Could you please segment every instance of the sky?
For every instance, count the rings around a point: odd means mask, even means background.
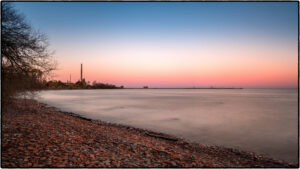
[[[58,64],[57,68],[52,79],[65,82],[69,79],[71,73],[72,83],[80,79],[80,64],[83,63],[83,75],[86,81],[108,83],[130,87],[141,87],[146,85],[152,87],[224,87],[267,88],[298,87],[298,2],[293,2],[11,2],[17,10],[25,15],[27,21],[36,29],[48,35],[50,47]]]

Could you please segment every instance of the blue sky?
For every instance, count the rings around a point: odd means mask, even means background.
[[[196,57],[205,57],[201,51],[196,52],[197,48],[205,47],[204,50],[216,46],[215,50],[226,50],[228,54],[236,50],[236,47],[246,48],[251,46],[251,50],[262,50],[259,45],[264,46],[267,50],[261,53],[267,53],[261,61],[266,62],[275,57],[278,63],[283,62],[297,62],[296,57],[289,52],[296,50],[298,39],[298,2],[293,2],[12,2],[19,11],[24,14],[33,27],[48,35],[52,49],[56,51],[56,57],[59,62],[58,78],[64,79],[69,73],[62,72],[71,72],[77,67],[80,61],[94,66],[93,71],[99,71],[94,63],[101,62],[113,63],[107,57],[113,58],[126,57],[127,62],[136,62],[136,64],[147,64],[137,60],[131,55],[137,47],[147,53],[159,50],[169,56],[166,60],[176,58],[176,53],[180,53],[179,49],[186,45],[186,53],[195,50],[193,57],[182,56],[181,59],[200,60]],[[153,64],[155,68],[148,68],[145,72],[156,74],[154,69],[168,66]],[[125,81],[108,78],[104,80],[124,85]],[[228,60],[243,60],[243,56],[235,53],[235,58],[229,57]],[[204,70],[197,70],[199,74],[192,77],[196,79],[201,77]],[[140,51],[139,56],[146,59],[150,56]],[[215,54],[212,49],[208,55],[219,57],[227,57]],[[128,55],[113,53],[115,51],[128,51]],[[272,48],[276,48],[274,52],[283,54],[279,56],[271,54]],[[158,51],[153,57],[155,61],[159,62]],[[94,74],[89,80],[101,80]],[[123,64],[124,69],[135,66],[128,64]],[[197,80],[189,81],[201,85]],[[233,85],[244,85],[244,83],[234,83]],[[111,67],[121,66],[112,63]],[[229,83],[220,83],[220,85],[229,85]],[[148,46],[155,46],[152,51]],[[152,84],[160,86],[158,82]],[[126,59],[118,59],[124,62]],[[122,48],[131,49],[129,51]],[[69,66],[64,65],[69,62]],[[171,49],[174,53],[169,52]]]
[[[175,31],[180,32],[193,31],[197,33],[204,31],[215,33],[217,31],[224,32],[247,31],[250,33],[265,33],[272,32],[280,34],[278,35],[292,36],[297,33],[297,15],[298,11],[297,6],[297,2],[260,2],[256,3],[250,2],[190,2],[186,3],[180,2],[126,2],[122,3],[116,2],[97,2],[93,3],[89,2],[22,2],[15,2],[16,7],[27,16],[34,26],[50,33],[60,33],[60,30],[65,33],[64,30],[68,30],[71,32],[80,32],[84,30],[88,30],[87,34],[94,33],[99,33],[99,31],[138,31],[142,30],[148,33],[160,31]]]

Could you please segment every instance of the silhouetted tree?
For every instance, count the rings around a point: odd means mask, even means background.
[[[2,5],[1,48],[1,52],[2,58],[1,62],[2,84],[2,95],[4,98],[12,96],[18,92],[31,91],[39,88],[43,80],[47,74],[55,68],[55,63],[51,56],[52,56],[48,49],[48,44],[47,37],[43,34],[34,30],[25,20],[24,16],[20,14],[12,7],[10,2],[3,2]]]

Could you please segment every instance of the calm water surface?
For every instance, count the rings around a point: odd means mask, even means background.
[[[297,89],[191,89],[120,89],[118,90],[67,90],[45,91],[40,92],[38,100],[66,111],[70,111],[92,119],[96,119],[129,125],[142,128],[146,128],[186,138],[192,141],[207,144],[238,148],[263,154],[278,159],[285,160],[291,162],[297,162],[298,158],[298,116]]]

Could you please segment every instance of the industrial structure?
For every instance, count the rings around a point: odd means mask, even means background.
[[[80,78],[81,83],[82,81],[83,77],[82,79],[83,75],[82,77],[83,73],[83,65],[81,63],[81,67]]]

